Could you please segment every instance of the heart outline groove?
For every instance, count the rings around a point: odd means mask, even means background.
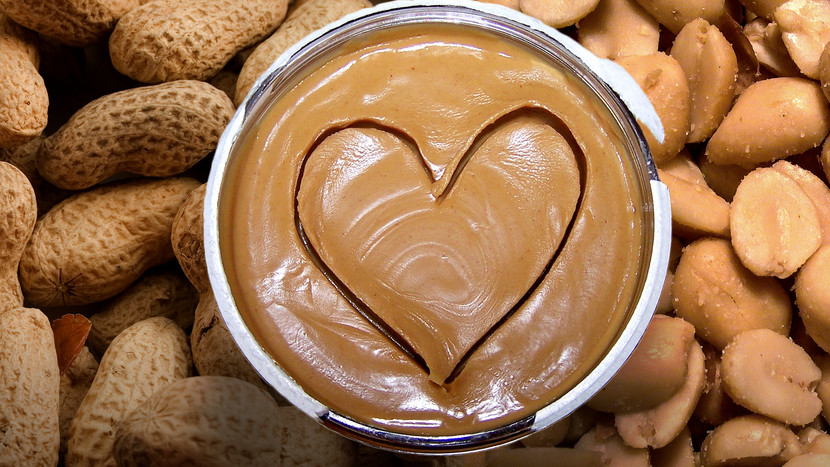
[[[390,135],[416,156],[429,179],[436,205],[440,205],[453,191],[468,165],[481,148],[502,129],[529,116],[538,119],[563,138],[569,148],[575,164],[578,181],[578,191],[569,217],[561,232],[558,242],[528,287],[524,291],[519,291],[517,300],[496,314],[497,319],[486,327],[463,351],[448,373],[432,381],[444,385],[451,383],[460,373],[475,351],[531,298],[552,268],[568,241],[576,221],[580,216],[587,183],[587,163],[585,154],[567,125],[557,116],[546,109],[537,107],[523,107],[511,111],[497,118],[476,135],[474,141],[461,156],[452,170],[449,178],[434,178],[416,142],[406,132],[373,120],[360,120],[326,130],[316,139],[302,159],[299,170],[294,196],[294,217],[296,230],[302,244],[312,261],[335,289],[354,309],[403,352],[432,377],[432,369],[423,356],[416,349],[418,343],[409,342],[402,332],[376,312],[370,305],[337,274],[332,266],[325,261],[309,236],[301,219],[300,199],[309,160],[315,155],[318,148],[332,136],[349,129],[378,131]]]

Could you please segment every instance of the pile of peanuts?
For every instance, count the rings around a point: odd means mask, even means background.
[[[645,130],[661,179],[670,189],[673,227],[672,255],[660,306],[635,352],[609,384],[588,403],[554,426],[503,448],[461,456],[421,457],[374,450],[328,431],[286,403],[263,382],[236,347],[217,308],[207,276],[202,229],[206,170],[222,131],[256,79],[281,52],[313,30],[373,3],[361,0],[67,0],[63,2],[0,0],[0,466],[55,465],[339,465],[476,466],[526,465],[715,466],[830,466],[830,187],[830,2],[817,0],[492,0],[560,28],[598,56],[613,60],[629,72],[651,100],[667,132],[661,144]]]

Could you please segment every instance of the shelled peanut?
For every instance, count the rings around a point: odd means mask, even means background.
[[[274,433],[294,418],[253,386],[266,387],[234,343],[222,319],[207,278],[201,228],[205,178],[191,167],[210,154],[235,108],[228,97],[204,81],[240,73],[232,98],[239,106],[259,74],[279,54],[310,31],[369,4],[364,0],[246,2],[118,1],[74,2],[87,8],[83,15],[67,15],[34,2],[0,1],[0,158],[27,168],[28,179],[78,191],[35,221],[31,190],[9,191],[27,179],[0,162],[0,208],[16,213],[0,220],[0,465],[57,464],[59,412],[79,403],[65,464],[218,459],[210,453],[231,443],[251,449],[228,463],[272,459],[274,445],[282,449],[279,459],[342,465],[368,463],[376,453],[322,431],[308,438],[337,454],[327,458],[308,455],[308,444]],[[618,375],[594,400],[548,431],[489,453],[433,461],[469,465],[518,465],[550,459],[581,465],[780,465],[823,465],[830,453],[830,366],[830,187],[830,10],[824,0],[590,0],[581,2],[488,0],[515,8],[565,30],[588,49],[628,69],[652,101],[667,131],[662,144],[647,134],[660,175],[671,191],[675,240],[679,253],[670,270],[663,317],[654,317],[639,348]],[[104,47],[115,68],[143,83],[102,96],[72,110],[77,116],[45,131],[52,88],[38,75],[37,35],[25,27],[70,46]],[[21,307],[25,302],[54,316],[63,305],[82,306],[93,322],[92,350],[104,359],[84,402],[58,402],[59,373],[45,313]],[[177,262],[200,295],[197,307],[191,290],[162,311],[160,286],[144,286],[149,268]],[[168,414],[193,440],[216,440],[193,452],[148,421]],[[63,380],[93,375],[94,355],[85,352]],[[417,458],[382,455],[383,464],[418,465]],[[213,422],[238,414],[248,417],[216,430]],[[216,412],[194,409],[197,398]],[[199,377],[189,379],[191,357]],[[118,367],[137,368],[125,377]],[[105,419],[110,433],[95,424]],[[32,381],[23,393],[19,381]]]

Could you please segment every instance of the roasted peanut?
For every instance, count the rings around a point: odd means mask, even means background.
[[[190,353],[184,332],[172,321],[163,317],[156,317],[139,322],[122,332],[112,343],[102,358],[97,372],[91,385],[77,411],[70,428],[66,460],[68,465],[115,465],[112,448],[117,427],[126,414],[166,386],[189,376],[191,364]]]
[[[60,377],[54,339],[48,318],[40,310],[18,307],[0,311],[0,465],[7,466],[38,465],[57,465],[60,441],[59,416],[59,397]]]
[[[615,59],[626,56],[649,55],[658,52],[659,34],[659,25],[656,20],[639,5],[635,0],[601,0],[595,9],[578,23],[578,40],[580,44],[596,55],[603,58]]]
[[[791,57],[782,39],[780,28],[777,23],[769,21],[763,18],[757,18],[745,24],[744,33],[751,43],[754,52],[760,64],[777,76],[800,76],[800,70]]]
[[[774,278],[756,276],[743,266],[728,240],[709,238],[703,238],[692,243],[685,248],[675,273],[673,288],[674,303],[677,316],[693,324],[699,337],[720,350],[736,335],[745,330],[761,328],[771,329],[783,335],[789,334],[792,310],[788,294]]]
[[[821,376],[821,372],[804,350],[795,344],[788,338],[768,329],[756,329],[740,333],[723,349],[722,360],[722,373],[725,390],[735,402],[758,414],[764,415],[786,424],[804,425],[814,420],[821,410],[821,402],[814,390]]]
[[[784,467],[821,467],[830,465],[830,454],[808,453],[799,455],[791,459],[784,464]]]
[[[822,149],[820,156],[820,160],[822,168],[824,172],[826,179],[830,179],[830,138],[827,138],[823,144]]]
[[[830,100],[830,41],[825,46],[819,59],[819,79],[824,93],[828,100]]]
[[[788,0],[741,0],[741,2],[746,8],[748,10],[758,16],[772,21],[775,9],[783,4]]]
[[[694,415],[703,422],[711,426],[716,426],[736,416],[743,414],[747,411],[735,403],[726,392],[723,385],[720,351],[709,345],[703,346],[706,363],[706,382],[700,398],[695,408]]]
[[[798,437],[786,426],[780,423],[758,415],[748,415],[734,418],[720,425],[707,435],[703,442],[701,449],[701,466],[708,467],[731,465],[780,465],[799,454],[800,450]]]
[[[659,144],[647,129],[643,128],[655,162],[661,164],[676,156],[685,145],[690,125],[690,97],[687,78],[680,64],[671,56],[659,52],[653,55],[622,57],[615,61],[629,72],[645,93],[654,107],[665,129],[664,141]]]
[[[816,392],[822,404],[822,415],[825,421],[830,420],[830,357],[825,355],[815,360],[821,372],[821,378],[816,387]]]
[[[651,450],[651,463],[652,467],[695,467],[697,466],[695,453],[689,428],[685,428],[677,437],[664,447]]]
[[[715,164],[749,165],[771,161],[803,152],[819,145],[830,131],[830,105],[824,96],[818,83],[803,78],[781,77],[759,81],[749,86],[740,96],[706,145],[706,155]]]
[[[119,20],[109,40],[110,57],[115,68],[122,73],[138,81],[149,83],[157,83],[182,79],[206,80],[218,73],[234,54],[266,37],[282,23],[287,10],[287,0],[264,1],[226,0],[161,0],[146,3],[130,11]]]
[[[819,62],[823,49],[830,39],[830,3],[823,0],[789,0],[777,8],[774,12],[774,17],[781,30],[782,39],[791,57],[805,76],[815,79],[819,79]]]
[[[75,195],[60,203],[39,219],[21,260],[19,273],[25,296],[30,302],[39,306],[76,305],[92,303],[112,297],[125,289],[149,268],[173,259],[170,237],[173,221],[179,207],[199,182],[189,178],[171,178],[156,180],[133,180],[106,185]]]
[[[735,251],[744,266],[758,276],[788,277],[800,268],[822,243],[820,220],[814,204],[797,181],[777,169],[764,167],[756,169],[745,177],[738,187],[732,203],[730,218],[731,241]]]
[[[712,163],[707,157],[700,157],[697,161],[698,166],[708,186],[718,195],[726,201],[731,203],[740,181],[754,168],[748,168],[737,165],[720,165]]]
[[[802,453],[813,453],[830,454],[830,435],[816,428],[810,427],[808,426],[798,432],[799,441],[802,446]]]
[[[690,124],[687,142],[702,142],[712,135],[731,107],[734,95],[738,68],[737,58],[732,46],[717,27],[699,18],[688,23],[680,32],[675,39],[671,49],[671,56],[679,63],[687,78],[690,95]]]
[[[821,233],[822,245],[830,243],[830,189],[827,184],[812,172],[788,161],[778,161],[771,167],[795,181],[811,201],[816,210]]]
[[[796,277],[794,288],[796,296],[796,303],[799,315],[804,324],[807,334],[825,351],[830,350],[830,289],[827,282],[830,275],[830,244],[819,249],[805,264]]]
[[[686,380],[688,355],[694,340],[694,328],[682,319],[656,315],[651,321],[635,351],[609,383],[590,400],[586,405],[597,410],[609,412],[627,412],[647,410],[664,402],[677,392]]]
[[[730,234],[729,218],[731,205],[709,188],[700,169],[690,160],[685,150],[681,154],[666,162],[658,170],[658,174],[662,182],[669,188],[673,228],[676,235],[686,238],[696,238],[702,236],[715,236],[729,238]]]
[[[168,177],[185,171],[215,149],[223,130],[233,115],[234,107],[227,95],[207,83],[190,80],[181,80],[152,86],[144,86],[108,94],[89,103],[79,110],[55,133],[47,138],[37,154],[37,169],[42,176],[57,187],[74,190],[88,188],[122,171],[151,177]]]
[[[615,414],[615,425],[620,435],[627,445],[639,448],[662,448],[669,444],[683,431],[692,415],[702,392],[706,381],[706,369],[704,353],[699,343],[693,342],[690,347],[687,363],[687,372],[685,381],[678,391],[666,401],[649,410]]]
[[[524,13],[537,18],[549,25],[556,28],[566,27],[575,24],[596,8],[600,0],[577,0],[573,1],[563,0],[519,0],[519,9]]]
[[[609,466],[650,467],[650,458],[648,449],[629,447],[621,438],[612,425],[599,424],[580,438],[574,446],[577,450],[583,450],[592,451],[600,453],[602,465]]]
[[[654,16],[657,20],[674,34],[678,34],[686,24],[697,18],[702,18],[711,23],[716,23],[719,18],[727,13],[726,1],[721,0],[637,0],[644,8]]]
[[[261,389],[239,379],[216,376],[197,376],[175,382],[163,388],[125,415],[116,428],[113,447],[113,455],[119,466],[147,465],[166,466],[189,465],[286,465],[281,453],[284,421],[274,400]],[[162,418],[166,422],[158,423]]]
[[[156,316],[163,316],[171,319],[186,331],[193,325],[194,312],[198,302],[198,294],[184,275],[179,271],[163,269],[149,272],[120,294],[105,303],[101,309],[90,317],[92,325],[88,341],[93,350],[102,355],[113,339],[125,329],[142,320]]]
[[[39,56],[34,34],[11,21],[3,12],[3,6],[7,3],[25,4],[25,2],[15,2],[1,1],[0,6],[0,148],[10,148],[23,144],[41,134],[46,127],[49,98],[43,79],[38,72]]]
[[[278,28],[276,32],[257,46],[245,62],[237,80],[234,103],[239,106],[253,86],[258,77],[287,49],[314,30],[318,29],[352,12],[371,6],[368,0],[308,0],[300,6],[293,8],[282,25]]]

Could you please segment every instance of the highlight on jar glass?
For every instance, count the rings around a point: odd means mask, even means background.
[[[660,181],[638,121],[662,135],[659,119],[633,79],[614,63],[594,57],[561,33],[511,9],[477,2],[387,2],[350,15],[308,37],[282,55],[256,83],[221,138],[208,184],[205,207],[206,250],[211,282],[224,319],[241,350],[266,381],[303,412],[346,437],[377,447],[413,453],[437,454],[473,451],[501,445],[542,430],[571,413],[605,385],[635,348],[656,308],[667,269],[671,228],[667,188]]]

